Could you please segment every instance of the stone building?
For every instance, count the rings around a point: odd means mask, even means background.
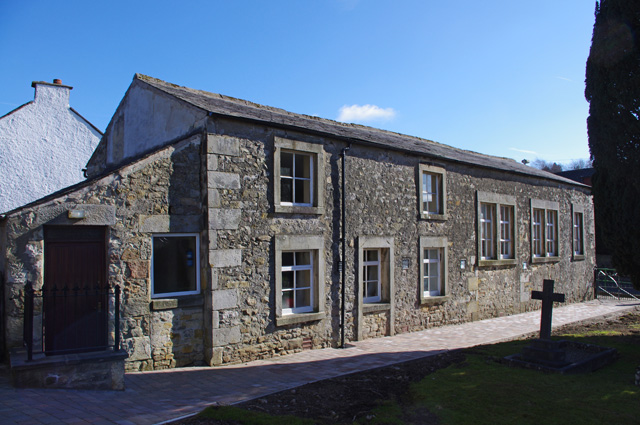
[[[589,187],[505,158],[491,157],[400,134],[296,114],[136,75],[87,166],[89,180],[6,215],[0,220],[1,273],[5,281],[4,335],[7,348],[21,344],[24,287],[28,280],[38,289],[48,286],[47,258],[60,244],[97,247],[68,258],[70,275],[92,263],[88,276],[123,288],[120,334],[129,356],[127,370],[146,370],[195,365],[216,365],[265,358],[307,349],[339,346],[342,342],[405,333],[430,327],[513,314],[540,308],[529,292],[542,286],[542,279],[552,279],[570,303],[591,299],[594,261],[594,217]]]
[[[99,130],[69,106],[70,86],[64,85],[57,79],[52,83],[35,81],[31,84],[35,90],[34,100],[29,102],[10,112],[0,118],[0,213],[9,211],[83,180],[84,178],[82,170],[96,147],[102,135]]]

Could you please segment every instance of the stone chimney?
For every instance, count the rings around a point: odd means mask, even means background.
[[[70,90],[74,87],[63,85],[60,79],[54,79],[52,83],[41,81],[33,81],[31,86],[35,88],[35,93],[34,100],[36,104],[46,104],[50,106],[65,108],[69,108],[69,104]]]

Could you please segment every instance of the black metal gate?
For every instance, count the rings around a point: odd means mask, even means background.
[[[120,287],[116,285],[113,290],[109,288],[90,289],[88,285],[83,288],[78,287],[73,289],[35,291],[29,282],[25,288],[24,321],[24,344],[27,349],[28,360],[31,360],[34,352],[50,355],[76,353],[111,349],[120,350],[120,302],[121,292]],[[98,310],[88,309],[97,299],[102,304]],[[55,307],[64,305],[64,310]],[[113,334],[113,339],[108,338],[108,334]]]
[[[631,299],[635,299],[640,300],[640,292],[634,288],[630,279],[626,277],[618,275],[615,269],[597,268],[596,267],[594,280],[595,284],[595,298],[622,299],[622,298]]]

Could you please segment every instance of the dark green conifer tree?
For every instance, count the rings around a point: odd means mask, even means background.
[[[630,276],[636,287],[640,289],[640,0],[602,0],[597,2],[591,49],[587,63],[585,97],[590,104],[588,124],[589,147],[595,170],[593,181],[593,190],[596,218],[602,238],[598,243],[604,243],[613,256],[613,262],[619,273]]]

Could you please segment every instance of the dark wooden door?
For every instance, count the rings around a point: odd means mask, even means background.
[[[45,239],[44,256],[45,266],[43,299],[45,350],[46,354],[58,354],[106,349],[107,339],[108,297],[106,279],[105,231],[103,227],[79,226],[49,227],[45,229]]]

